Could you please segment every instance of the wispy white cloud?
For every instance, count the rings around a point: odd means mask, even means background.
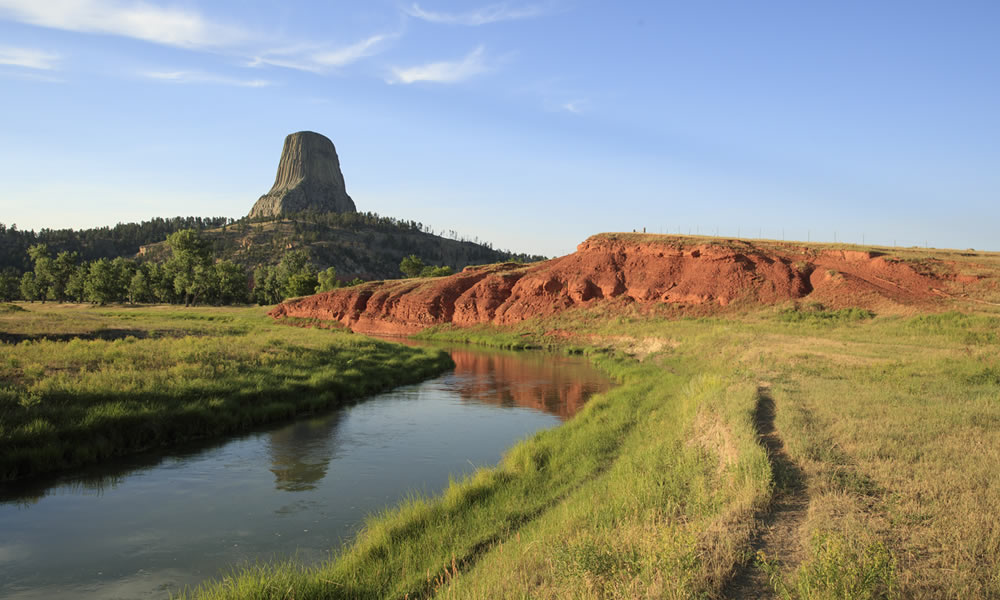
[[[574,114],[581,115],[586,112],[589,104],[589,101],[585,99],[577,99],[565,103],[560,106],[560,109]]]
[[[41,70],[53,70],[57,68],[57,63],[63,58],[57,54],[36,49],[4,46],[0,46],[0,65],[6,65]]]
[[[172,7],[161,7],[133,0],[0,0],[0,17],[32,25],[80,32],[118,35],[163,44],[188,48],[220,47],[243,41],[249,36],[244,31],[237,27],[212,22],[194,10]]]
[[[267,65],[324,74],[378,53],[386,47],[388,41],[401,35],[393,32],[378,33],[349,45],[337,47],[324,43],[304,43],[283,46],[277,37],[250,31],[238,25],[222,22],[204,15],[196,9],[176,6],[159,6],[144,0],[0,0],[0,18],[31,25],[84,33],[120,36],[184,49],[213,52],[244,59],[247,66]],[[37,56],[35,64],[45,64],[39,60],[45,57]],[[27,56],[17,59],[23,62],[32,58]],[[261,49],[270,46],[278,49]]]
[[[406,68],[392,67],[392,76],[387,81],[391,83],[401,83],[408,84],[423,81],[443,83],[453,83],[461,81],[486,71],[487,67],[484,60],[484,46],[479,46],[459,61],[442,61]]]
[[[576,115],[592,114],[609,95],[603,91],[596,91],[591,88],[581,88],[578,84],[564,76],[557,76],[526,82],[509,90],[512,95],[524,98],[528,102],[538,103],[540,108],[547,112],[566,112]]]
[[[398,36],[396,34],[380,33],[350,45],[334,49],[324,48],[313,45],[302,45],[268,51],[254,57],[247,65],[251,66],[268,65],[319,73],[349,65],[363,58],[374,55],[382,49],[387,41]]]
[[[0,70],[0,78],[7,79],[13,79],[47,83],[66,83],[66,79],[49,75],[45,72],[20,70],[14,71],[10,71]]]
[[[425,10],[415,3],[403,11],[409,16],[434,23],[455,25],[478,26],[496,22],[529,18],[540,16],[546,13],[546,8],[537,5],[512,6],[508,3],[503,2],[485,6],[472,11],[461,13],[454,13],[434,12]]]
[[[352,63],[360,59],[374,54],[379,45],[391,36],[384,34],[377,34],[352,45],[335,50],[315,54],[312,58],[319,64],[330,67],[341,67]]]
[[[313,73],[321,73],[322,69],[313,61],[303,58],[300,52],[293,52],[287,49],[277,49],[263,52],[253,58],[246,63],[246,66],[250,67],[271,66],[275,67],[305,71]]]
[[[146,71],[139,74],[146,78],[164,82],[182,84],[210,84],[257,88],[273,85],[270,81],[257,79],[249,80],[234,78],[196,71]]]

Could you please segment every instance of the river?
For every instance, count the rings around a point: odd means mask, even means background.
[[[447,486],[449,479],[498,462],[507,447],[541,429],[553,427],[579,410],[591,394],[607,389],[611,383],[584,359],[539,352],[508,352],[452,347],[456,370],[419,384],[402,387],[323,414],[276,425],[236,437],[134,456],[57,476],[0,484],[0,597],[13,600],[72,598],[76,599],[158,598],[229,572],[243,563],[292,558],[308,564],[318,562],[352,539],[369,514],[392,506],[412,493],[435,495]]]

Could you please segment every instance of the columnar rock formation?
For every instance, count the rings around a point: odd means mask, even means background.
[[[333,143],[323,135],[308,130],[288,135],[285,140],[275,182],[271,190],[256,202],[249,214],[249,218],[278,216],[282,214],[307,211],[326,212],[356,212],[355,204],[347,192],[337,153]]]

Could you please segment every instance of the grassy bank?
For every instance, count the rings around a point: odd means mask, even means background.
[[[763,532],[753,543],[760,555],[742,565],[733,564],[735,579],[757,576],[777,597],[811,599],[856,598],[990,598],[1000,596],[1000,477],[995,466],[1000,464],[1000,316],[995,311],[976,314],[948,313],[902,317],[879,317],[865,311],[786,306],[728,318],[676,319],[627,308],[610,311],[577,311],[503,330],[494,342],[544,345],[556,341],[569,347],[619,349],[650,362],[676,356],[698,356],[696,369],[711,372],[721,356],[727,365],[725,372],[755,381],[774,406],[774,426],[788,464],[772,459],[772,465],[789,471],[774,474],[775,498],[797,496],[801,508],[787,509],[776,501],[750,521],[753,528],[785,529],[785,539],[771,545]],[[452,339],[489,340],[490,328],[442,330],[435,335]]]
[[[80,465],[118,455],[189,440],[245,430],[256,425],[322,409],[400,384],[418,381],[452,366],[445,353],[387,344],[344,332],[294,328],[273,323],[260,308],[100,307],[23,304],[0,313],[0,367],[0,480]]]
[[[189,594],[201,598],[322,598],[521,597],[528,595],[567,597],[706,597],[720,593],[733,566],[750,551],[752,514],[766,504],[770,494],[770,467],[752,424],[757,402],[756,385],[741,373],[724,373],[723,364],[679,356],[641,363],[621,354],[594,355],[597,363],[622,382],[617,388],[591,400],[582,412],[561,427],[545,431],[514,447],[496,468],[483,469],[433,498],[416,498],[388,512],[372,517],[354,542],[329,563],[311,569],[289,564],[256,566]]]
[[[370,520],[356,540],[324,565],[310,569],[292,564],[253,566],[189,595],[202,598],[523,598],[709,598],[765,595],[791,599],[875,598],[987,598],[1000,596],[1000,474],[1000,318],[992,314],[883,317],[864,312],[788,307],[725,318],[686,319],[629,309],[574,311],[508,328],[438,329],[427,337],[474,341],[502,347],[558,346],[587,353],[622,382],[618,388],[595,399],[573,420],[513,447],[498,466],[454,483],[437,498],[418,498]]]

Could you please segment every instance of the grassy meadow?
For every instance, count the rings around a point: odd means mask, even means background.
[[[771,459],[771,506],[750,519],[759,536],[746,550],[746,565],[732,564],[734,579],[762,579],[779,598],[987,598],[1000,596],[1000,422],[1000,311],[880,317],[861,310],[826,311],[820,308],[787,306],[729,318],[664,318],[634,310],[572,312],[494,334],[489,330],[441,330],[436,336],[510,345],[549,344],[555,331],[568,347],[626,351],[643,362],[660,362],[672,371],[674,360],[693,360],[701,373],[711,373],[721,358],[724,376],[757,385],[758,413],[764,401],[773,405],[774,428],[788,461]],[[787,520],[786,539],[763,545],[776,518]],[[775,500],[800,495],[801,510],[778,511]],[[694,588],[676,597],[701,597]],[[739,598],[731,584],[722,595]],[[697,439],[697,426],[688,430],[689,440]]]
[[[708,598],[773,597],[787,599],[904,598],[987,598],[1000,596],[1000,388],[1000,317],[997,313],[878,316],[866,311],[786,306],[722,318],[679,318],[671,313],[607,306],[603,309],[577,310],[507,328],[438,329],[423,336],[508,347],[553,346],[588,354],[621,384],[593,400],[575,418],[513,447],[495,468],[483,469],[432,498],[416,497],[389,512],[371,517],[357,539],[322,566],[307,568],[292,563],[249,566],[187,594],[199,598]]]
[[[607,303],[506,327],[435,328],[422,337],[510,348],[553,347],[586,355],[620,383],[564,424],[516,444],[494,468],[481,469],[432,497],[413,496],[401,505],[369,518],[360,534],[323,564],[312,567],[289,563],[247,565],[183,595],[190,598],[775,598],[802,600],[1000,597],[1000,311],[982,305],[976,313],[881,315],[858,309],[830,311],[814,305],[769,307],[723,317],[689,318],[671,308]],[[447,359],[440,354],[381,343],[351,333],[272,324],[259,309],[181,309],[166,307],[57,307],[36,305],[0,310],[3,461],[7,477],[196,436],[204,436],[315,409],[442,369]]]
[[[113,456],[205,437],[241,431],[259,424],[324,409],[397,385],[418,381],[452,366],[444,352],[402,347],[339,331],[289,327],[272,322],[261,308],[202,308],[65,305],[20,303],[0,305],[0,466],[0,481],[98,461]]]

